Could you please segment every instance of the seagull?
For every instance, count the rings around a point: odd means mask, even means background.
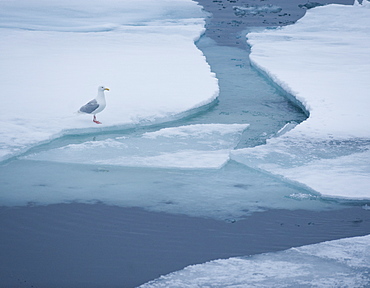
[[[79,113],[93,114],[93,121],[97,124],[103,124],[96,119],[96,114],[104,110],[106,106],[106,102],[104,92],[105,90],[109,91],[109,88],[107,88],[103,86],[99,86],[98,89],[98,93],[96,98],[90,101],[79,109]]]

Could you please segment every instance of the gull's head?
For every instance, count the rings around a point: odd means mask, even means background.
[[[109,88],[107,88],[103,86],[99,86],[98,89],[98,91],[100,91],[104,92],[105,90],[109,91]]]

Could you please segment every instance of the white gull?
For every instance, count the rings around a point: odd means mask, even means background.
[[[79,113],[93,114],[93,121],[97,124],[103,124],[96,119],[96,114],[104,110],[106,106],[105,94],[104,93],[105,90],[109,91],[109,89],[103,86],[99,86],[98,89],[98,93],[96,98],[90,101],[79,109]]]

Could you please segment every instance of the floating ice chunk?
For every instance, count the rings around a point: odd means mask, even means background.
[[[256,5],[244,7],[242,6],[235,6],[233,7],[234,13],[236,16],[255,15],[263,13],[278,13],[283,9],[279,6],[278,6],[271,4],[267,4],[265,5]]]
[[[366,204],[362,207],[364,210],[370,210],[370,206]]]
[[[155,132],[149,132],[137,137],[118,137],[115,139],[108,139],[100,141],[90,141],[80,144],[71,144],[63,147],[42,152],[26,157],[25,159],[35,160],[54,161],[58,162],[103,165],[110,165],[144,167],[161,167],[167,168],[171,167],[184,168],[219,168],[228,161],[230,150],[234,148],[238,143],[242,133],[248,126],[248,124],[199,124],[169,128],[165,128]]]
[[[352,5],[356,6],[360,6],[361,5],[358,0],[354,0],[354,4]]]
[[[324,6],[324,4],[316,2],[308,2],[305,4],[299,4],[298,6],[301,8],[307,9],[311,9],[319,6]]]
[[[370,283],[370,235],[332,241],[290,249],[282,252],[270,253],[241,258],[232,258],[224,260],[218,260],[198,265],[189,266],[180,271],[172,273],[140,286],[142,288],[179,287],[226,287],[234,288],[251,287],[353,287],[368,287]]]
[[[370,7],[370,1],[366,0],[363,0],[361,4],[363,8],[364,7],[369,9]]]

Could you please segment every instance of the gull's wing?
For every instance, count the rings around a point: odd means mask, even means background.
[[[83,106],[81,107],[79,111],[85,113],[91,113],[95,111],[99,106],[99,104],[98,104],[96,99],[92,100]]]

